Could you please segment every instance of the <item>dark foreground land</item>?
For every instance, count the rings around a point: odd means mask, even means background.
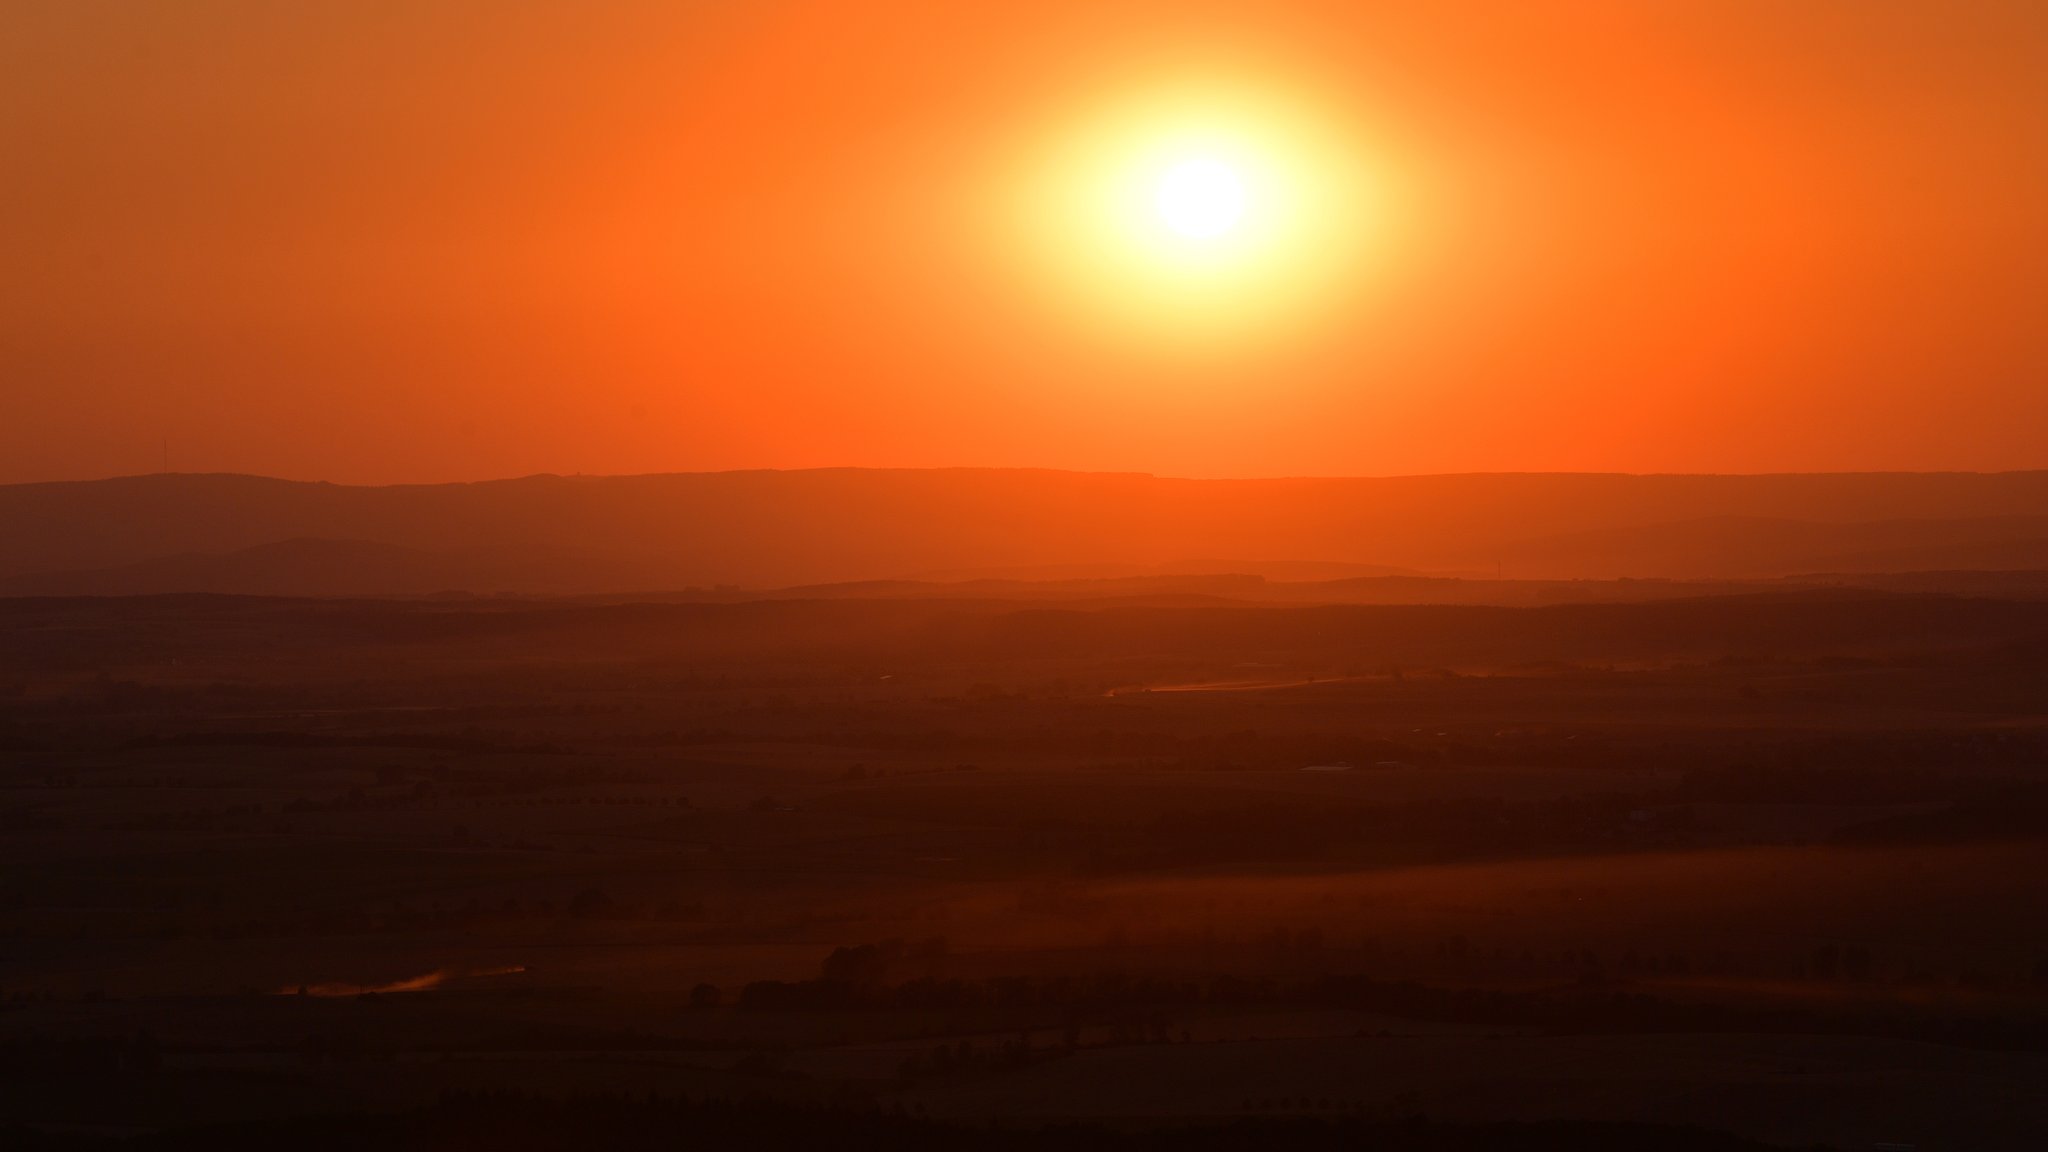
[[[111,1146],[141,1152],[294,1148],[316,1152],[373,1147],[391,1152],[536,1152],[596,1148],[633,1152],[674,1147],[976,1149],[1010,1152],[1231,1152],[1253,1149],[1292,1152],[1350,1149],[1423,1152],[1628,1152],[1651,1147],[1667,1152],[1763,1152],[1771,1146],[1678,1126],[1565,1122],[1441,1125],[1421,1119],[1375,1120],[1258,1117],[1213,1124],[1156,1124],[1139,1128],[1069,1123],[1026,1125],[933,1121],[882,1112],[750,1101],[695,1102],[683,1099],[602,1097],[549,1100],[502,1093],[455,1096],[423,1109],[179,1129],[126,1139],[120,1143],[20,1129],[7,1133],[26,1152],[103,1152]]]
[[[1051,600],[918,594],[656,603],[483,599],[357,601],[198,597],[0,600],[0,1133],[27,1146],[469,1148],[644,1146],[689,1130],[712,1143],[1025,1148],[1740,1148],[1750,1144],[2037,1149],[2048,1131],[2048,610],[2028,579],[1971,591],[1812,587],[1543,606],[1320,604],[1175,592]]]
[[[1069,1123],[1026,1125],[934,1121],[874,1111],[748,1101],[695,1102],[683,1099],[602,1097],[549,1100],[504,1093],[454,1096],[425,1109],[175,1129],[122,1140],[56,1135],[30,1129],[3,1132],[25,1152],[106,1152],[109,1147],[144,1152],[294,1148],[322,1152],[375,1147],[390,1152],[536,1152],[596,1148],[633,1152],[677,1147],[790,1148],[988,1149],[998,1152],[1230,1152],[1253,1149],[1291,1152],[1345,1149],[1425,1152],[1628,1152],[1652,1147],[1667,1152],[1766,1152],[1768,1145],[1693,1128],[1664,1125],[1561,1122],[1443,1125],[1422,1119],[1376,1120],[1258,1117],[1211,1124],[1166,1123],[1132,1127]]]

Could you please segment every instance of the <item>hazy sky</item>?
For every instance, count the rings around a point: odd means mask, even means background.
[[[1783,0],[1585,4],[898,2],[818,4],[456,0],[8,0],[0,25],[0,482],[122,474],[173,468],[368,482],[813,465],[1028,465],[1210,476],[1554,469],[1727,471],[2048,467],[2048,3]],[[1284,221],[1299,252],[1261,277],[1200,269],[1202,307],[1182,308],[1172,279],[1033,198],[1079,142],[1144,108],[1229,117],[1234,105],[1308,132],[1272,145],[1326,204]]]

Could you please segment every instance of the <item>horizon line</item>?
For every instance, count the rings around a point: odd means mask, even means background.
[[[1027,466],[893,466],[825,465],[797,468],[772,467],[608,473],[540,472],[462,480],[333,481],[231,471],[162,471],[81,478],[0,481],[0,488],[103,484],[127,481],[186,480],[255,480],[281,484],[357,488],[409,488],[504,484],[550,480],[573,481],[604,481],[759,475],[798,475],[826,473],[1000,473],[1100,477],[1194,483],[1256,483],[1419,480],[1520,477],[1661,479],[1750,479],[1847,477],[2004,477],[2048,473],[2048,467],[2008,469],[1858,469],[1758,472],[1550,470],[1513,469],[1427,473],[1290,474],[1254,476],[1185,476],[1151,472]]]

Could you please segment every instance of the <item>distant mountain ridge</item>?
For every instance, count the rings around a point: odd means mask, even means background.
[[[484,546],[439,550],[363,541],[298,538],[219,553],[187,553],[101,568],[0,576],[0,595],[123,595],[177,593],[214,593],[267,596],[427,595],[444,592],[509,591],[544,594],[574,594],[604,589],[617,591],[666,588],[667,572],[635,566],[631,561],[539,546]]]
[[[166,475],[0,486],[0,591],[18,595],[56,592],[261,591],[282,594],[406,594],[439,591],[614,592],[728,584],[758,588],[982,573],[1087,576],[1249,573],[1282,580],[1397,572],[1537,578],[1762,578],[1797,573],[2048,566],[2048,472],[1739,475],[1487,474],[1378,478],[1211,480],[1037,470],[819,470],[597,477],[540,476],[466,484],[353,486],[229,475]]]
[[[1724,516],[1569,534],[1506,543],[1497,550],[1502,562],[1520,571],[1676,576],[1771,577],[1798,571],[1858,572],[1990,568],[2016,569],[2048,566],[2048,515],[1863,520],[1843,523],[1750,516]]]

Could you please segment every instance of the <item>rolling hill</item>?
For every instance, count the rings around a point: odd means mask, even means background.
[[[1763,578],[1799,573],[2031,567],[2048,559],[2048,473],[1724,475],[1486,474],[1382,478],[1207,480],[1029,470],[820,470],[600,477],[539,476],[469,484],[352,486],[229,475],[151,475],[95,481],[0,486],[0,589],[8,593],[206,591],[324,594],[409,593],[440,591],[612,592],[717,585],[764,587],[973,574],[1084,577],[1249,573],[1280,580],[1404,572],[1532,579]]]

